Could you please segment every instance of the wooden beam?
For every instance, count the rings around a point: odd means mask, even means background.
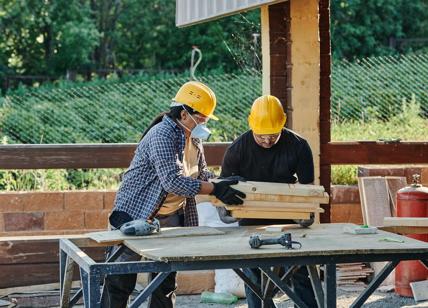
[[[321,145],[321,153],[323,153],[324,157],[323,159],[325,163],[334,164],[424,164],[428,163],[428,142],[405,142],[393,143],[357,141],[355,142],[329,142],[331,143]]]
[[[384,220],[384,226],[400,226],[421,227],[428,227],[428,218],[424,217],[425,218],[417,217],[385,217]]]
[[[18,145],[0,145],[0,169],[48,169],[71,168],[127,168],[134,154],[136,144],[37,144],[22,144]],[[223,156],[226,149],[230,143],[206,143],[204,146],[207,163],[210,166],[217,166],[221,165]]]

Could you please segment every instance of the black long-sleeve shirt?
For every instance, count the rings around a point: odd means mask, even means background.
[[[275,145],[267,149],[260,146],[255,142],[252,131],[248,131],[236,139],[227,150],[223,159],[221,175],[223,177],[238,175],[243,177],[249,181],[273,182],[282,183],[294,183],[309,184],[314,181],[314,168],[312,152],[306,140],[289,129],[284,128],[281,133],[281,137]],[[242,219],[239,225],[260,224],[270,224],[285,223],[287,221],[250,219]]]

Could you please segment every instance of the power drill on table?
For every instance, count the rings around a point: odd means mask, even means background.
[[[292,241],[291,234],[292,233],[283,233],[280,237],[274,238],[270,238],[262,239],[260,234],[255,234],[250,236],[249,243],[250,247],[254,249],[257,249],[263,245],[274,245],[279,244],[283,246],[287,249],[300,249],[302,245],[301,244],[301,243],[296,241]],[[298,247],[293,247],[293,244],[298,245]]]

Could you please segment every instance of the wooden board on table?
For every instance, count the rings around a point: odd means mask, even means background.
[[[307,196],[312,196],[325,197],[325,190],[323,186],[315,185],[293,184],[276,183],[268,182],[262,182],[249,181],[245,182],[239,182],[238,184],[230,186],[246,194],[257,194],[280,195]],[[212,182],[216,182],[223,181],[218,179],[213,179]]]
[[[142,256],[146,259],[162,261],[186,261],[239,260],[256,258],[314,256],[346,255],[361,256],[361,260],[355,259],[361,263],[369,255],[390,255],[407,253],[411,251],[415,253],[428,253],[428,243],[423,242],[406,237],[379,230],[378,234],[356,235],[342,233],[345,226],[357,226],[353,224],[315,224],[307,228],[299,228],[295,230],[289,230],[293,240],[301,242],[303,248],[290,250],[278,245],[263,246],[258,249],[251,249],[248,243],[250,235],[257,233],[267,237],[272,237],[272,233],[268,233],[257,230],[257,226],[250,227],[222,228],[226,233],[222,235],[185,237],[177,238],[149,239],[143,241],[139,240],[125,240],[125,245]],[[386,237],[396,240],[391,242],[381,241]]]
[[[86,236],[100,243],[108,243],[111,245],[119,244],[125,240],[143,240],[148,239],[171,238],[182,237],[199,236],[220,235],[225,233],[215,228],[202,226],[200,227],[179,227],[161,228],[161,233],[154,233],[150,235],[144,236],[127,236],[123,234],[120,230],[106,231],[99,232],[87,233]]]
[[[362,210],[363,214],[364,223],[371,226],[382,226],[384,217],[391,217],[391,212],[389,196],[386,180],[384,177],[361,177],[357,179],[360,192]]]
[[[236,218],[243,218],[266,219],[310,219],[310,212],[304,212],[282,211],[261,211],[255,210],[239,209],[235,209],[231,211],[231,215]]]
[[[396,197],[398,190],[407,186],[407,182],[406,177],[390,176],[386,176],[385,179],[386,179],[391,205],[391,210],[392,216],[396,216]]]
[[[244,199],[244,203],[251,202],[265,202],[278,203],[276,202],[285,203],[300,203],[309,204],[307,203],[316,204],[327,204],[329,201],[329,195],[326,193],[324,193],[324,196],[306,196],[284,195],[276,195],[264,194],[250,193],[246,193],[246,198]],[[210,202],[216,205],[224,204],[219,200],[213,196],[201,197],[197,197],[198,202]]]
[[[247,206],[227,206],[226,209],[230,211],[248,211],[269,212],[292,212],[313,213],[323,213],[325,210],[317,206],[315,207],[293,207],[287,208],[289,207],[273,206],[269,207]]]

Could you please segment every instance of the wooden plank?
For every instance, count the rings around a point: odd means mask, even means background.
[[[401,226],[420,227],[428,227],[428,218],[412,217],[385,217],[383,223],[384,226]]]
[[[280,195],[303,196],[308,196],[325,197],[325,191],[323,186],[315,185],[291,184],[277,183],[265,182],[245,181],[247,182],[239,182],[238,184],[230,186],[236,189],[247,194],[259,194]],[[217,182],[222,180],[217,179],[213,179],[212,182]]]
[[[402,177],[386,176],[385,178],[387,183],[388,191],[390,198],[391,210],[392,216],[396,216],[397,211],[396,208],[396,197],[398,190],[407,186],[407,182],[406,177]]]
[[[318,196],[306,196],[288,195],[258,194],[250,193],[246,193],[246,197],[243,202],[252,201],[265,201],[276,202],[299,203],[305,203],[324,204],[328,204],[329,200],[329,196],[326,192],[322,197]],[[217,199],[213,196],[203,195],[198,195],[198,202],[210,202],[214,204],[222,203]]]
[[[308,212],[276,211],[256,211],[246,210],[242,209],[244,210],[233,210],[231,211],[231,215],[236,218],[245,218],[266,219],[309,219],[310,217],[310,213]]]
[[[428,234],[428,227],[422,227],[404,226],[385,226],[381,227],[378,227],[378,229],[394,233],[406,235],[407,234]]]
[[[261,206],[260,207],[258,203],[256,204],[249,204],[245,206],[226,206],[226,209],[230,211],[240,210],[245,211],[257,211],[262,212],[266,211],[285,212],[310,212],[316,213],[314,212],[321,213],[325,211],[321,208],[317,206],[288,206],[284,205],[284,206],[279,205]]]
[[[260,233],[271,238],[273,233],[264,233],[255,226],[251,227],[222,228],[226,234],[209,236],[209,241],[206,236],[201,236],[173,238],[138,240],[125,240],[125,245],[145,258],[153,260],[168,261],[229,260],[238,260],[254,258],[313,256],[346,255],[352,254],[356,256],[360,255],[362,261],[368,255],[386,254],[393,255],[399,253],[407,253],[411,251],[415,253],[428,253],[428,243],[423,242],[406,237],[379,230],[377,234],[360,235],[344,234],[343,230],[345,226],[356,226],[352,224],[315,224],[308,228],[299,228],[295,230],[290,230],[293,239],[302,243],[302,249],[288,250],[279,245],[263,246],[259,249],[251,249],[248,243],[251,234]],[[397,241],[389,242],[381,241],[386,237],[391,238]]]
[[[324,163],[335,164],[428,164],[428,142],[404,142],[392,143],[355,141],[357,142],[331,142],[321,145],[321,152],[324,155],[323,160]]]
[[[361,200],[362,210],[364,214],[364,223],[371,226],[382,226],[384,217],[390,217],[391,213],[389,197],[386,181],[384,177],[359,177],[359,188],[362,193]]]
[[[131,144],[40,144],[0,145],[0,169],[44,169],[67,168],[127,168],[134,154],[136,144]],[[204,146],[206,159],[208,166],[217,166],[221,165],[223,155],[230,143],[226,142],[218,143],[205,143]]]
[[[129,236],[125,235],[119,230],[88,233],[85,235],[88,237],[99,243],[114,245],[118,244],[126,240],[131,240],[135,239],[142,240],[157,238],[171,238],[182,237],[208,235],[215,235],[224,234],[224,232],[214,228],[203,226],[198,227],[181,227],[161,228],[161,233],[154,233],[150,235],[144,236]]]

